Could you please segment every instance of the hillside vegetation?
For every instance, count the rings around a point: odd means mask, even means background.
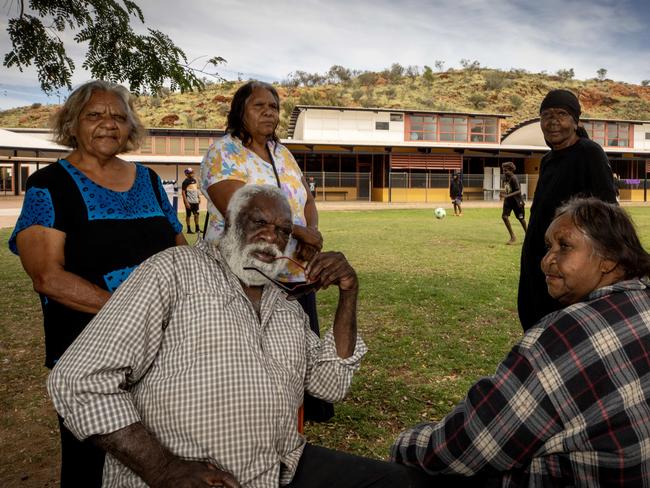
[[[601,70],[598,79],[580,80],[573,79],[573,70],[561,70],[555,75],[528,72],[514,69],[507,71],[486,68],[462,59],[463,69],[433,70],[426,66],[422,70],[415,66],[404,67],[396,63],[381,72],[367,72],[351,71],[340,66],[334,66],[325,74],[298,72],[292,73],[287,80],[276,84],[282,100],[279,135],[285,136],[291,112],[296,105],[313,105],[415,109],[445,111],[464,111],[509,114],[513,116],[504,122],[504,129],[537,115],[539,104],[544,95],[552,88],[569,88],[578,94],[583,108],[583,117],[596,117],[638,120],[650,120],[650,87],[647,81],[637,85],[609,80]],[[207,128],[223,129],[232,96],[242,82],[225,81],[220,83],[208,83],[204,91],[185,93],[162,93],[157,96],[140,96],[137,103],[139,113],[146,127]],[[49,118],[58,106],[34,104],[33,106],[0,111],[0,127],[47,127]]]

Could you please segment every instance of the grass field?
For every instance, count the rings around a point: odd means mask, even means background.
[[[357,271],[361,282],[359,328],[370,349],[346,401],[336,407],[336,417],[327,424],[306,424],[306,434],[309,441],[377,458],[385,458],[390,444],[401,428],[426,420],[436,421],[446,414],[478,377],[490,374],[521,333],[516,314],[516,292],[521,244],[506,247],[507,233],[500,219],[500,208],[468,209],[462,218],[433,219],[432,210],[395,210],[322,212],[320,219],[326,249],[343,251]],[[37,298],[17,258],[7,250],[8,229],[0,230],[0,446],[0,487],[57,486],[58,455],[56,418],[44,388],[42,316]],[[321,328],[329,328],[336,303],[335,289],[318,293]],[[645,208],[627,208],[636,222],[644,243],[650,243],[650,215]],[[515,232],[521,240],[523,231],[514,221]]]

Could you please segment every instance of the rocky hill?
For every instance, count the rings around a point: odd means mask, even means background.
[[[513,116],[504,122],[504,129],[537,115],[539,103],[548,90],[561,87],[570,89],[578,94],[583,108],[583,117],[596,117],[638,120],[650,120],[650,86],[635,85],[606,79],[574,80],[564,71],[552,76],[544,73],[530,73],[520,70],[501,71],[470,65],[462,69],[435,72],[427,67],[422,71],[414,67],[406,69],[395,63],[391,68],[380,72],[354,72],[336,65],[325,75],[297,72],[292,74],[287,81],[276,84],[282,100],[281,111],[280,135],[284,137],[292,109],[298,104],[357,107],[375,107],[451,111],[464,111],[509,114]],[[140,96],[137,103],[138,111],[146,127],[207,128],[223,128],[231,99],[241,82],[209,83],[202,92],[182,93],[165,93],[158,96]],[[47,127],[49,118],[58,106],[34,104],[33,106],[0,111],[0,127]]]

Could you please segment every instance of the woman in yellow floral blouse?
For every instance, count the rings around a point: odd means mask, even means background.
[[[293,221],[293,237],[287,247],[286,254],[306,264],[322,247],[323,240],[318,228],[318,212],[307,182],[293,156],[287,148],[280,143],[275,132],[279,121],[279,95],[272,85],[257,81],[251,81],[240,87],[234,95],[228,116],[226,134],[211,145],[201,164],[201,188],[208,200],[209,219],[205,239],[216,243],[221,237],[225,223],[224,216],[232,194],[246,184],[267,184],[279,187],[287,197],[292,209]],[[325,404],[305,395],[305,418],[312,420],[328,420],[333,414],[332,404]],[[319,327],[314,292],[298,299],[309,318],[312,330],[319,334]],[[305,281],[303,269],[289,261],[279,279],[293,284]]]

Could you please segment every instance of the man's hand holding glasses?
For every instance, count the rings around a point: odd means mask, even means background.
[[[245,267],[246,270],[253,270],[261,274],[287,293],[287,299],[294,300],[321,288],[325,289],[334,284],[338,285],[342,292],[358,292],[358,281],[355,272],[343,254],[338,252],[325,252],[316,254],[307,267],[286,256],[279,256],[273,259],[284,259],[290,261],[305,271],[306,283],[294,284],[280,281],[269,276],[261,270],[255,267]]]

